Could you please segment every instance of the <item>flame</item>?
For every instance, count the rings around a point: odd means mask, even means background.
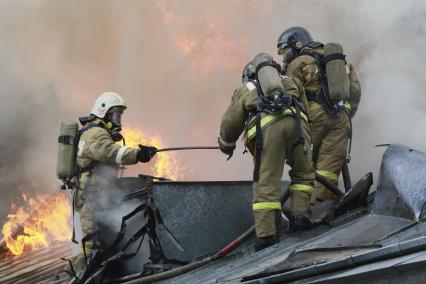
[[[175,154],[170,152],[162,152],[157,154],[150,169],[153,175],[155,176],[168,178],[172,180],[182,180],[184,168],[180,165],[176,158]],[[123,127],[122,133],[125,138],[126,145],[130,147],[136,147],[140,144],[157,147],[158,148],[164,148],[165,143],[163,141],[160,137],[153,136],[149,136],[144,132],[133,127]]]
[[[218,15],[210,10],[205,13],[189,19],[185,16],[175,12],[169,3],[163,0],[156,1],[158,10],[163,19],[166,29],[171,31],[176,49],[189,63],[191,68],[195,69],[197,74],[208,75],[219,70],[228,69],[233,72],[240,71],[247,62],[248,54],[243,54],[244,47],[253,45],[252,40],[248,37],[232,31],[224,22],[222,10]],[[241,5],[237,2],[236,5]]]
[[[12,213],[7,216],[8,221],[3,226],[2,232],[6,247],[14,255],[19,255],[47,247],[56,242],[61,241],[69,241],[72,233],[71,228],[71,210],[67,195],[62,192],[58,192],[52,195],[40,194],[32,197],[25,193],[21,194],[25,204],[22,208],[12,204]],[[18,236],[14,236],[15,231],[20,229],[22,225],[22,232]]]
[[[205,75],[207,75],[218,70],[228,69],[234,72],[241,69],[245,64],[247,60],[247,56],[241,53],[241,47],[249,45],[249,40],[245,37],[237,37],[230,34],[217,25],[214,21],[210,21],[203,26],[190,25],[177,35],[175,45],[182,55],[189,59],[192,68]]]
[[[183,54],[187,56],[192,54],[194,49],[195,46],[196,48],[197,43],[195,38],[187,37],[183,36],[177,40],[176,44]]]
[[[174,16],[174,13],[168,9],[168,8],[164,0],[161,0],[157,2],[157,5],[159,9],[163,16],[163,21],[165,25],[169,25],[173,20]]]
[[[25,193],[21,193],[25,204],[22,206],[18,206],[13,203],[11,207],[12,213],[7,216],[7,221],[2,228],[4,246],[14,255],[20,255],[51,246],[54,243],[60,241],[69,241],[72,233],[71,218],[71,209],[67,195],[62,192],[58,192],[52,195],[38,194],[33,197]],[[182,180],[184,168],[179,163],[173,153],[166,152],[157,154],[153,161],[147,164],[154,176],[166,177],[173,180]],[[153,136],[149,136],[145,133],[133,127],[127,127],[123,129],[122,133],[126,140],[126,145],[132,147],[136,147],[140,144],[164,148],[165,142],[159,137]],[[37,188],[41,186],[36,182],[32,182],[32,187]],[[25,189],[23,185],[18,188],[22,191]]]

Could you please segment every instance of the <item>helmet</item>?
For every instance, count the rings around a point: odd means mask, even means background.
[[[242,72],[242,81],[243,83],[246,82],[251,79],[254,79],[254,75],[255,71],[253,63],[251,61],[247,64],[246,64]]]
[[[295,47],[296,42],[301,42],[304,46],[306,45],[310,46],[315,47],[320,45],[320,43],[313,41],[313,39],[309,32],[305,28],[297,26],[288,29],[283,32],[279,37],[277,45],[277,48],[282,49],[288,46]]]
[[[93,106],[91,113],[92,114],[99,118],[104,118],[106,114],[110,109],[114,107],[118,107],[122,110],[126,109],[127,105],[124,100],[119,94],[112,92],[105,92],[98,97]]]

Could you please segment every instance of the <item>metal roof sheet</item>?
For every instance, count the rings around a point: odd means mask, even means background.
[[[62,269],[66,263],[60,258],[67,258],[71,256],[72,250],[71,242],[67,243],[60,242],[51,247],[34,252],[17,256],[4,255],[0,256],[0,283],[5,284],[10,284],[47,283],[51,284],[62,283],[66,283],[66,276]]]

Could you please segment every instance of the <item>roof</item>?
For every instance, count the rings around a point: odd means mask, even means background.
[[[375,283],[420,283],[426,279],[425,257],[426,253],[426,224],[422,222],[425,216],[426,192],[426,176],[420,173],[426,169],[426,155],[401,145],[390,145],[383,158],[377,192],[368,207],[360,207],[337,218],[332,227],[322,224],[303,232],[282,232],[279,244],[258,252],[253,249],[254,237],[244,243],[241,247],[225,258],[209,264],[182,275],[158,282],[160,283],[334,283],[365,283],[365,279]],[[139,278],[126,283],[146,283],[143,278]]]
[[[60,242],[54,246],[31,253],[18,256],[4,255],[4,254],[0,256],[0,283],[5,284],[47,283],[51,284],[66,283],[66,275],[61,271],[65,264],[65,262],[60,258],[67,258],[71,256],[72,248],[71,243],[66,243]]]
[[[336,211],[341,213],[330,226],[322,223],[310,230],[298,232],[281,232],[280,243],[259,252],[254,251],[254,236],[246,241],[228,256],[177,276],[172,275],[172,270],[153,275],[158,276],[165,273],[172,277],[159,283],[343,283],[396,283],[422,283],[426,278],[426,223],[422,223],[426,216],[426,179],[424,174],[419,177],[418,173],[426,170],[426,155],[401,145],[390,145],[383,158],[377,191],[366,200],[365,191],[359,191],[362,201],[356,196],[352,199],[344,199],[348,206],[345,210],[341,207]],[[154,185],[154,194],[156,203],[161,210],[164,221],[186,249],[185,255],[175,251],[175,257],[188,258],[210,248],[213,252],[240,234],[250,223],[245,224],[237,213],[250,207],[249,182],[192,182],[175,183],[167,182]],[[55,247],[20,257],[0,259],[0,283],[36,283],[42,279],[47,281],[41,283],[60,283],[64,278],[60,271],[64,263],[59,258],[69,256],[72,244],[62,244]],[[115,278],[113,283],[148,283],[141,273],[142,266],[146,260],[146,250],[132,258],[133,271],[128,270],[126,278]],[[227,229],[218,235],[217,230],[223,230],[220,221],[225,220],[229,225],[236,221],[243,227],[236,230],[236,226],[232,225],[234,231]],[[140,195],[147,191],[132,192],[128,196],[132,204],[136,204]],[[135,220],[127,225],[129,230],[135,230],[142,224]],[[174,248],[164,242],[165,251],[172,253]],[[356,184],[371,184],[368,178]],[[197,223],[201,215],[204,224]],[[160,239],[165,240],[160,231]],[[239,208],[231,207],[237,203]],[[117,200],[122,204],[124,199]],[[207,244],[202,241],[208,240]]]
[[[414,222],[398,218],[374,215],[364,215],[353,216],[354,219],[342,223],[333,228],[326,225],[320,225],[308,231],[285,234],[281,237],[278,245],[266,249],[259,252],[254,252],[253,247],[254,239],[244,244],[242,248],[225,259],[161,283],[229,283],[240,282],[243,277],[266,272],[282,271],[289,271],[316,265],[320,263],[326,263],[363,253],[376,250],[384,246],[388,246],[403,241],[415,239],[426,233],[426,224],[419,224],[413,226]],[[263,279],[267,278],[266,274],[258,277]]]

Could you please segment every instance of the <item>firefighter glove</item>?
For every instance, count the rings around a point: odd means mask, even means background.
[[[218,140],[218,142],[221,152],[227,155],[228,155],[228,160],[231,158],[236,147],[235,143],[232,143],[226,142],[219,137]]]
[[[139,145],[140,150],[139,151],[137,155],[138,162],[139,161],[145,163],[150,161],[155,154],[156,154],[157,148],[155,147],[147,146],[143,145]]]

